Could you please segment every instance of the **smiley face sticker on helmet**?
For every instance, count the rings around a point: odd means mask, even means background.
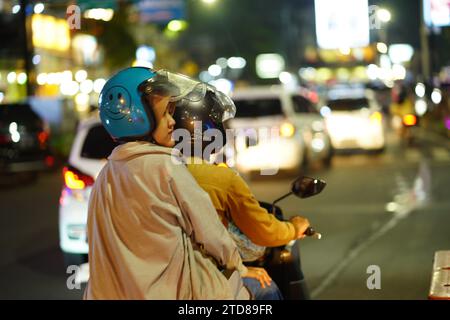
[[[103,93],[101,99],[104,100],[104,111],[108,118],[112,120],[120,120],[130,115],[131,111],[130,109],[131,105],[131,98],[129,93],[124,87],[120,86],[114,86],[107,91]]]

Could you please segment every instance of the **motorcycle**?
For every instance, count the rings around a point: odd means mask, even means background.
[[[403,143],[407,146],[412,146],[414,143],[414,139],[413,128],[418,126],[418,118],[415,114],[409,113],[402,116],[393,116],[392,121],[392,127],[396,130],[401,141]]]
[[[273,280],[278,286],[284,298],[288,300],[309,300],[310,296],[308,288],[302,271],[301,264],[299,244],[299,240],[295,240],[286,245],[277,247],[267,248],[264,255],[256,261],[244,263],[248,266],[252,266],[265,268]],[[276,216],[280,220],[285,220],[281,208],[275,204],[293,194],[301,198],[307,198],[318,194],[326,187],[326,182],[322,180],[308,177],[300,177],[293,182],[290,192],[277,199],[271,203],[264,202],[260,202],[260,205]],[[321,234],[317,232],[310,226],[304,234],[310,237],[317,239],[321,239]]]
[[[417,126],[418,124],[418,119],[416,115],[412,114],[407,114],[402,117],[402,138],[406,143],[407,147],[413,145],[414,141],[413,129],[412,128]]]

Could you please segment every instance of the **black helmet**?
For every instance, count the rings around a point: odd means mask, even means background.
[[[226,138],[225,129],[223,123],[229,119],[234,118],[236,112],[236,108],[230,97],[211,86],[204,83],[199,83],[196,88],[188,95],[176,104],[174,116],[175,123],[175,129],[185,129],[189,131],[191,139],[190,141],[192,146],[197,141],[201,141],[202,150],[212,142],[205,138],[204,133],[210,129],[216,129],[222,134],[224,146],[226,142]]]

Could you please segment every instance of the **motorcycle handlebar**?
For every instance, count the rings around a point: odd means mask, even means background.
[[[312,237],[319,240],[322,236],[320,233],[316,232],[314,228],[310,227],[308,227],[304,233],[306,236],[311,237]],[[286,250],[290,252],[291,251],[293,246],[297,240],[292,240],[291,242],[286,245]]]

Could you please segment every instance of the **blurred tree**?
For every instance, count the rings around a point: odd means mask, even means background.
[[[126,2],[119,2],[119,10],[115,10],[114,18],[108,22],[99,22],[101,30],[98,35],[98,42],[104,48],[105,60],[106,66],[111,70],[113,70],[125,67],[130,66],[135,57],[137,46],[135,39],[129,28],[128,14],[130,9],[130,4]]]
[[[156,57],[154,65],[155,69],[165,68],[174,71],[182,72],[183,66],[190,61],[189,56],[182,46],[179,45],[178,40],[179,36],[177,33],[168,35],[166,26],[164,24],[146,23],[141,23],[139,20],[139,12],[133,9],[130,13],[130,18],[133,22],[130,26],[130,31],[134,36],[137,45],[145,45],[153,47],[156,53]]]
[[[153,47],[156,53],[156,59],[154,65],[155,69],[164,68],[169,69],[172,71],[178,71],[187,70],[188,73],[195,69],[192,68],[192,62],[183,47],[178,45],[178,36],[170,37],[165,33],[165,24],[143,23],[140,20],[139,11],[135,4],[139,1],[135,0],[122,0],[117,3],[119,7],[115,12],[114,17],[110,22],[97,21],[93,22],[95,26],[91,27],[98,38],[99,44],[103,47],[106,67],[112,71],[131,65],[135,59],[136,49],[141,45],[145,45]]]

